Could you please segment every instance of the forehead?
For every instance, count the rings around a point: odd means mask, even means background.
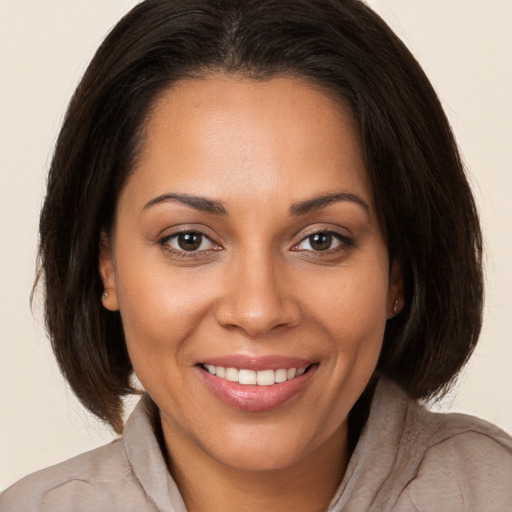
[[[343,189],[365,196],[365,200],[371,204],[370,186],[364,163],[358,127],[348,107],[331,95],[309,83],[295,78],[281,77],[264,81],[221,75],[180,81],[162,94],[155,103],[147,119],[145,134],[137,164],[130,180],[140,196],[154,196],[169,191],[223,197],[227,200],[247,195],[261,200],[278,195],[283,202],[294,202],[305,196]]]

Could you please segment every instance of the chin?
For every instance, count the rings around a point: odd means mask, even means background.
[[[253,425],[236,429],[231,429],[222,436],[224,439],[215,439],[213,449],[209,450],[211,456],[224,466],[241,471],[267,472],[288,469],[311,457],[321,450],[323,446],[331,445],[329,440],[311,434],[310,430],[305,425],[294,424],[285,429],[280,429],[275,425],[260,425],[260,430]],[[334,435],[329,436],[333,439],[338,436]],[[221,449],[217,449],[220,445]]]
[[[254,447],[254,444],[244,448],[225,450],[216,457],[212,454],[222,465],[239,471],[262,472],[267,472],[283,470],[292,467],[302,459],[303,454],[298,447],[269,446],[263,447]]]

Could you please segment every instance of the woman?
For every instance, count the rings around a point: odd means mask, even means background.
[[[442,510],[507,510],[512,502],[509,477],[512,466],[512,442],[501,430],[471,417],[431,414],[416,403],[445,390],[471,354],[480,331],[482,300],[481,239],[475,207],[449,126],[432,88],[416,62],[388,27],[361,2],[353,0],[235,1],[150,0],[140,4],[117,25],[96,54],[71,103],[55,150],[41,222],[41,267],[44,278],[47,327],[63,374],[86,407],[124,436],[112,444],[28,477],[9,489],[0,500],[1,510]],[[133,372],[147,391],[123,432],[121,398],[130,392]]]

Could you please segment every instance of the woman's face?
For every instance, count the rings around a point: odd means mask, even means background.
[[[109,296],[103,304],[110,310],[120,309],[129,353],[136,375],[160,409],[164,434],[170,449],[239,469],[280,469],[346,444],[347,414],[372,376],[380,353],[386,321],[401,290],[399,271],[390,263],[375,209],[357,130],[348,110],[324,93],[295,78],[276,78],[265,82],[214,75],[206,79],[181,81],[161,97],[152,110],[139,160],[119,199],[115,227],[109,241],[103,240],[99,269]]]

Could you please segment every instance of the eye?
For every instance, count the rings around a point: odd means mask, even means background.
[[[176,252],[195,252],[212,250],[216,250],[218,246],[210,240],[207,236],[202,233],[194,231],[187,232],[182,232],[171,235],[164,238],[160,241],[161,244],[170,250]]]
[[[352,245],[352,241],[348,238],[336,232],[328,231],[321,231],[309,235],[293,247],[293,250],[298,251],[313,251],[317,252],[342,250]]]

